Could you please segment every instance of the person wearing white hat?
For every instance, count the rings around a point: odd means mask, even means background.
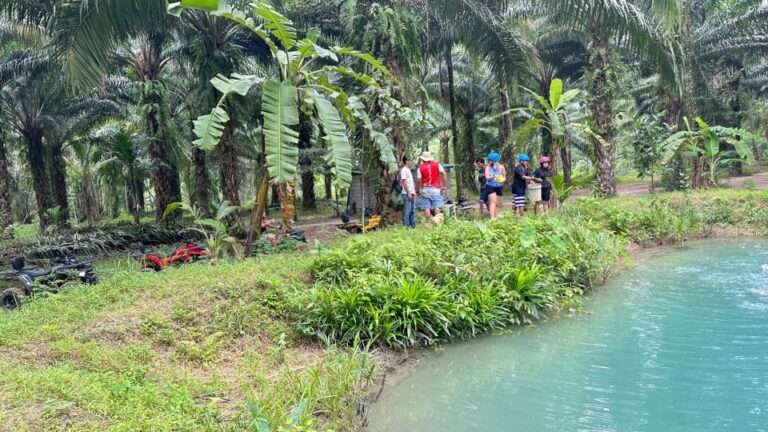
[[[424,151],[419,158],[422,162],[419,166],[417,172],[417,193],[421,198],[424,209],[427,222],[430,222],[432,218],[432,212],[435,211],[435,215],[441,214],[441,209],[444,205],[443,198],[443,194],[446,190],[448,179],[447,174],[441,164],[437,163],[432,155],[429,151]]]

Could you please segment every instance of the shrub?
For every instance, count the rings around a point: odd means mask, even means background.
[[[354,239],[346,246],[322,252],[310,268],[316,284],[308,296],[301,326],[308,334],[321,334],[330,341],[351,344],[383,345],[401,348],[431,344],[452,338],[473,336],[484,331],[509,325],[527,323],[561,307],[571,308],[577,303],[582,291],[604,277],[607,270],[615,261],[617,245],[615,236],[599,225],[583,219],[575,223],[553,217],[519,219],[513,216],[489,223],[453,221],[435,230],[410,232],[396,230]]]

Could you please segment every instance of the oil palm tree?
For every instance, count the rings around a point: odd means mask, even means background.
[[[171,203],[180,201],[181,197],[180,179],[174,146],[171,116],[166,97],[167,87],[164,80],[167,70],[171,65],[172,56],[168,47],[165,33],[155,33],[143,34],[136,38],[133,44],[118,51],[118,58],[130,69],[138,84],[138,103],[143,107],[145,132],[149,140],[149,153],[154,163],[153,174],[153,183],[155,194],[155,215],[158,222],[162,221],[165,208]]]
[[[6,148],[6,139],[4,133],[0,129],[0,236],[13,222],[13,217],[11,193],[11,177],[7,162],[8,158],[8,154]]]
[[[232,21],[197,10],[186,10],[181,15],[181,24],[185,30],[180,34],[188,41],[187,56],[190,60],[194,83],[190,97],[193,101],[190,105],[192,119],[205,114],[222,95],[210,84],[210,78],[219,74],[228,75],[235,71],[244,55],[248,44],[245,39],[247,35]],[[215,148],[220,166],[222,193],[225,200],[234,206],[239,206],[241,202],[240,194],[242,173],[238,163],[239,155],[238,147],[235,137],[235,129],[237,125],[236,104],[227,110],[231,119],[226,126],[224,137]],[[206,165],[205,150],[195,146],[192,150],[192,159],[195,171],[195,187],[191,195],[193,203],[207,215],[210,205],[210,182]],[[228,223],[232,222],[235,217],[228,217]]]
[[[345,121],[361,125],[393,172],[397,167],[390,145],[385,135],[375,129],[360,98],[347,92],[338,82],[336,75],[349,77],[362,84],[363,88],[375,93],[380,90],[380,86],[371,76],[358,72],[338,62],[343,57],[359,60],[375,69],[378,74],[389,75],[387,68],[369,54],[342,47],[327,48],[318,44],[319,33],[313,30],[300,40],[290,21],[265,2],[253,2],[246,12],[227,9],[213,12],[235,22],[263,40],[270,48],[279,76],[267,78],[257,75],[243,75],[235,74],[231,77],[218,76],[211,82],[224,96],[208,115],[198,118],[195,122],[195,133],[199,138],[196,145],[206,148],[214,148],[224,135],[228,114],[222,107],[230,95],[246,95],[255,87],[260,87],[262,94],[263,135],[266,158],[266,168],[259,186],[258,202],[254,209],[249,240],[253,239],[254,227],[259,227],[266,205],[266,195],[271,179],[280,186],[284,230],[289,228],[295,210],[293,188],[298,169],[300,133],[296,130],[302,123],[302,115],[321,126],[322,140],[328,147],[328,156],[336,175],[337,187],[348,187],[352,177],[352,150]],[[266,30],[254,26],[250,13],[264,21]],[[324,66],[313,66],[317,63],[328,63]]]
[[[476,136],[486,117],[490,116],[494,110],[493,96],[497,94],[498,86],[493,72],[487,63],[475,55],[462,48],[455,48],[452,55],[455,108],[463,129],[463,133],[454,151],[457,151],[456,160],[463,162],[457,165],[456,170],[462,170],[462,186],[477,192],[477,186],[474,180],[474,166],[472,162],[478,157],[477,146],[475,142]],[[439,68],[426,75],[424,84],[430,96],[437,99],[440,93],[446,94],[450,91],[448,82],[440,79],[440,73]],[[489,143],[484,144],[493,148],[500,148]]]
[[[590,98],[590,110],[592,114],[593,146],[598,168],[597,188],[600,193],[607,196],[615,195],[616,189],[614,174],[614,142],[613,107],[615,77],[612,69],[616,48],[625,47],[641,53],[658,66],[662,74],[674,77],[676,73],[673,58],[656,23],[642,8],[627,0],[600,0],[594,1],[546,0],[528,6],[534,10],[538,9],[540,15],[554,12],[558,18],[556,22],[587,33],[590,41],[590,60],[588,77]],[[481,31],[489,28],[481,25],[496,23],[501,12],[511,5],[525,2],[472,0],[444,1],[447,5],[454,4],[454,9],[446,8],[448,19],[456,21],[472,15],[457,12],[457,8],[467,11],[482,11],[469,21],[469,27]],[[482,46],[481,41],[491,39],[493,32],[485,31],[486,35],[478,35],[475,42],[467,42],[471,50],[474,45]],[[659,3],[656,10],[665,10]]]
[[[25,144],[25,151],[34,189],[39,220],[41,227],[48,226],[48,215],[47,211],[51,207],[51,189],[46,168],[47,155],[44,140],[45,131],[49,128],[55,126],[55,122],[49,113],[50,105],[58,97],[49,90],[55,87],[56,79],[50,76],[25,76],[17,78],[5,85],[2,91],[2,109],[5,120],[9,122],[10,127],[21,137]]]
[[[96,171],[103,171],[113,170],[117,172],[122,180],[125,192],[126,208],[133,218],[135,224],[139,224],[145,206],[144,191],[144,182],[151,169],[146,143],[146,136],[136,133],[125,127],[118,128],[110,127],[102,131],[98,135],[99,146],[102,150],[104,159],[96,165]]]
[[[48,159],[48,165],[53,197],[53,203],[59,210],[59,216],[58,221],[60,225],[67,225],[69,216],[69,209],[66,164],[64,153],[66,149],[78,135],[85,134],[98,123],[120,112],[121,106],[109,99],[86,96],[77,98],[72,97],[64,90],[57,91],[54,87],[53,92],[63,98],[51,103],[51,118],[53,122],[45,132],[45,140]],[[66,84],[60,81],[56,86],[62,86]]]
[[[671,46],[674,53],[679,59],[682,87],[685,97],[681,99],[675,93],[668,93],[668,108],[678,127],[682,128],[682,118],[686,116],[690,118],[700,113],[705,114],[708,121],[715,121],[733,127],[738,127],[743,119],[739,116],[742,111],[739,106],[741,93],[740,86],[745,74],[746,66],[768,51],[768,4],[755,0],[732,0],[720,2],[676,0],[673,4],[676,11],[675,19],[668,24],[667,37],[674,42]],[[706,183],[703,174],[705,162],[703,157],[697,155],[693,160],[692,187],[702,187]],[[674,83],[666,81],[666,86],[671,88]]]

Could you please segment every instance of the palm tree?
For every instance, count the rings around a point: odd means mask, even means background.
[[[3,115],[13,129],[26,143],[26,152],[28,164],[32,177],[33,187],[35,194],[40,225],[44,227],[48,225],[48,215],[47,211],[51,206],[51,189],[46,168],[46,149],[43,141],[46,130],[56,123],[48,113],[51,102],[58,98],[49,90],[55,87],[55,80],[48,76],[40,76],[36,77],[24,76],[16,79],[6,85],[2,91],[2,107]]]
[[[510,166],[514,161],[514,150],[511,139],[513,135],[513,120],[510,110],[509,86],[512,78],[527,70],[527,64],[537,57],[535,49],[514,26],[510,25],[504,20],[505,11],[508,7],[504,1],[490,0],[429,0],[430,5],[440,22],[439,26],[445,29],[448,39],[462,44],[469,51],[487,60],[495,76],[500,107],[503,114],[499,127],[499,140],[504,147],[502,151],[504,162]]]
[[[139,35],[133,47],[127,47],[119,51],[119,57],[126,66],[130,67],[139,85],[139,104],[143,106],[145,131],[149,141],[149,154],[154,163],[153,172],[153,184],[155,192],[155,210],[156,220],[160,222],[168,205],[181,200],[181,186],[171,129],[172,125],[170,112],[167,102],[164,75],[171,62],[172,56],[166,48],[166,36],[163,32]]]
[[[124,187],[126,208],[133,217],[134,223],[139,224],[145,206],[144,191],[144,180],[151,169],[146,146],[147,140],[145,136],[135,133],[124,127],[119,128],[109,127],[98,135],[98,141],[105,158],[97,165],[96,170],[105,171],[112,169],[118,173]]]
[[[319,34],[315,31],[309,32],[305,38],[299,39],[290,21],[266,3],[258,2],[250,4],[250,11],[268,24],[269,34],[249,24],[244,13],[235,11],[224,16],[235,21],[263,40],[270,48],[279,76],[266,79],[258,75],[234,75],[230,78],[218,76],[211,82],[224,95],[209,115],[198,118],[195,122],[196,144],[205,148],[214,148],[222,138],[229,116],[223,107],[228,96],[236,94],[245,96],[255,87],[260,87],[262,94],[261,112],[263,119],[264,153],[266,157],[266,165],[259,188],[257,204],[254,208],[248,242],[254,239],[255,227],[259,227],[266,205],[267,192],[271,178],[280,185],[281,203],[283,207],[283,229],[288,229],[295,214],[293,186],[298,170],[300,133],[295,129],[303,122],[298,108],[313,122],[317,122],[322,132],[322,141],[328,146],[329,160],[333,163],[338,187],[348,187],[352,177],[352,150],[348,136],[348,127],[342,119],[342,113],[346,112],[345,120],[360,124],[379,150],[380,158],[387,161],[392,172],[397,168],[387,137],[375,129],[360,97],[349,93],[339,85],[335,75],[350,77],[361,83],[364,89],[375,91],[380,89],[379,84],[371,77],[339,64],[340,58],[348,57],[362,61],[373,68],[380,74],[388,74],[386,67],[370,55],[348,48],[339,47],[327,48],[317,44]],[[324,61],[330,64],[315,67],[312,63]]]
[[[708,121],[718,121],[737,128],[743,119],[739,117],[742,111],[739,106],[740,82],[745,76],[745,66],[768,50],[768,4],[755,0],[737,0],[725,2],[695,2],[678,0],[672,3],[674,12],[672,20],[667,20],[667,37],[675,43],[670,44],[674,53],[680,60],[680,70],[676,81],[671,81],[667,75],[661,77],[668,88],[682,90],[685,95],[684,99],[678,96],[679,92],[667,91],[667,108],[676,126],[682,128],[682,120],[685,116],[692,118],[700,114],[706,115]],[[693,163],[692,187],[701,187],[705,185],[703,171],[705,163],[702,157],[696,156]],[[664,15],[659,18],[664,22]]]
[[[53,125],[45,131],[45,139],[47,150],[49,174],[53,193],[53,203],[59,208],[60,216],[57,220],[61,226],[67,225],[69,216],[69,209],[66,166],[64,151],[77,135],[85,134],[99,122],[119,112],[121,107],[111,100],[88,97],[72,98],[63,91],[54,91],[57,95],[64,97],[51,103]],[[59,82],[59,86],[64,84]]]
[[[13,216],[11,194],[11,178],[7,162],[7,153],[5,145],[5,138],[4,133],[0,130],[0,234],[1,236],[4,230],[13,223]]]
[[[185,10],[181,16],[181,23],[190,30],[181,34],[188,40],[194,82],[194,89],[190,95],[193,101],[191,105],[191,117],[196,118],[204,114],[222,95],[210,84],[210,78],[219,74],[228,75],[235,71],[245,50],[244,43],[245,33],[232,21],[197,10]],[[222,191],[225,200],[234,206],[240,206],[241,172],[238,160],[239,154],[234,131],[236,124],[236,106],[228,110],[230,118],[223,138],[216,148],[220,167]],[[206,165],[205,150],[195,146],[192,150],[192,159],[195,171],[195,187],[191,195],[193,203],[207,215],[210,204],[209,181]],[[235,218],[231,216],[228,221],[233,222]]]
[[[495,106],[493,102],[493,97],[497,92],[498,88],[493,72],[487,64],[475,55],[463,49],[455,49],[452,58],[454,81],[454,93],[456,114],[460,117],[463,130],[463,146],[454,150],[457,154],[456,160],[465,162],[457,166],[457,171],[461,169],[462,187],[466,187],[476,192],[477,186],[474,180],[474,165],[470,163],[476,159],[478,154],[475,142],[476,135],[485,122],[487,117],[494,113]],[[441,93],[449,93],[449,83],[441,82],[439,75],[441,71],[437,70],[429,74],[425,79],[425,85],[431,96],[436,97]],[[499,147],[490,143],[485,143],[486,147],[498,149]]]

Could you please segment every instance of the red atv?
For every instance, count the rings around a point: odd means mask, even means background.
[[[139,251],[131,255],[144,266],[142,270],[151,271],[160,271],[172,265],[180,265],[198,261],[210,257],[210,253],[206,244],[199,244],[192,242],[185,242],[185,245],[178,248],[170,255],[165,255],[146,249],[143,244],[139,244]]]

